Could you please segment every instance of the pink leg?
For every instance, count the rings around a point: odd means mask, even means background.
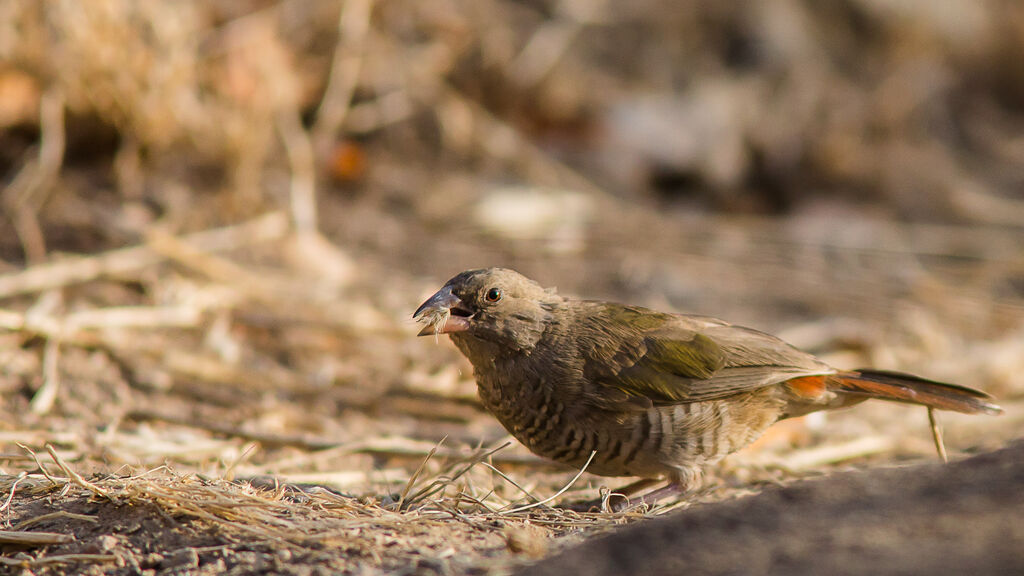
[[[630,504],[630,500],[638,493],[658,484],[664,480],[645,478],[613,490],[604,495],[597,503],[602,511],[621,511],[627,509]]]
[[[651,506],[661,500],[684,493],[686,489],[683,483],[676,481],[671,481],[666,485],[639,496],[632,496],[620,491],[611,492],[601,503],[603,510],[616,512],[628,509],[631,505],[644,504]],[[627,486],[635,489],[630,494],[634,494],[640,489],[636,486],[642,483],[638,482]],[[652,480],[648,480],[646,487],[659,482]]]
[[[691,484],[686,477],[669,480],[665,485],[643,494],[636,495],[644,490],[665,481],[664,479],[642,479],[605,493],[601,499],[594,501],[579,502],[568,505],[568,508],[578,511],[592,511],[596,508],[603,511],[619,512],[636,505],[644,504],[651,506],[662,500],[685,493]]]
[[[686,490],[685,486],[679,482],[670,482],[664,486],[647,493],[639,497],[640,501],[645,504],[652,505],[661,500],[683,494]]]
[[[612,491],[612,493],[619,494],[628,497],[632,496],[637,493],[658,484],[664,480],[657,479],[645,478],[626,485]]]

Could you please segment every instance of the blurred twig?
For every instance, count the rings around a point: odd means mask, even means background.
[[[822,468],[824,466],[862,457],[889,452],[896,446],[896,442],[891,436],[866,436],[846,442],[824,445],[813,448],[802,450],[786,455],[780,463],[786,470],[796,472]]]
[[[1024,200],[1001,197],[991,193],[972,183],[965,183],[950,191],[950,199],[952,203],[959,211],[973,220],[980,223],[1012,226],[1019,228],[1024,226]]]
[[[21,241],[27,260],[34,263],[42,261],[46,254],[45,240],[36,213],[45,201],[45,197],[55,184],[62,166],[65,147],[64,112],[65,104],[63,93],[59,88],[52,87],[42,95],[40,103],[40,118],[41,142],[36,160],[25,164],[12,182],[0,196],[3,207],[7,212]]]
[[[583,174],[552,155],[539,146],[515,127],[492,113],[480,104],[466,97],[450,85],[441,89],[438,99],[439,110],[458,110],[467,111],[476,125],[473,136],[479,146],[492,157],[519,165],[530,180],[540,185],[556,187],[568,187],[592,194],[600,198],[607,198],[607,192]]]
[[[410,476],[403,489],[396,504],[396,510],[403,510],[405,503],[410,491],[415,484],[417,479],[423,472],[428,463],[447,438],[445,436],[430,450],[414,473]]]
[[[252,440],[269,447],[293,446],[308,450],[322,450],[339,446],[339,442],[326,439],[314,438],[297,435],[285,435],[246,430],[227,423],[215,422],[193,417],[182,417],[178,415],[163,413],[153,410],[136,410],[127,414],[125,418],[138,421],[157,420],[169,423],[202,429],[219,434]]]
[[[53,564],[71,564],[88,562],[105,563],[116,563],[118,560],[118,556],[111,554],[62,554],[33,558],[28,557],[22,558],[16,557],[10,558],[4,557],[0,557],[0,564],[15,567],[20,567],[27,571],[28,567],[39,566],[45,566]]]
[[[34,265],[22,271],[0,275],[0,299],[86,282],[108,275],[132,273],[154,265],[164,260],[165,256],[146,245],[114,250],[90,256]],[[287,219],[280,213],[274,212],[240,224],[196,233],[182,237],[182,241],[207,251],[228,251],[247,245],[282,239],[288,232]]]
[[[42,546],[51,545],[69,542],[74,540],[73,536],[67,534],[46,532],[14,531],[0,530],[0,544],[6,545],[23,546]]]
[[[309,135],[302,125],[299,111],[293,108],[281,108],[275,115],[276,125],[286,150],[291,170],[290,197],[292,219],[296,231],[301,237],[317,234],[316,180],[313,148]]]
[[[31,410],[37,414],[44,414],[50,411],[56,399],[60,384],[60,373],[58,365],[60,353],[60,340],[56,337],[49,337],[47,341],[43,356],[43,384],[33,397],[30,404]]]
[[[342,5],[338,22],[338,39],[333,56],[327,85],[317,113],[317,119],[312,131],[315,148],[321,157],[330,148],[347,116],[358,82],[363,63],[363,56],[373,8],[374,0],[346,0]]]
[[[530,88],[543,80],[555,67],[575,40],[588,24],[598,18],[603,5],[599,2],[581,2],[570,0],[562,0],[557,7],[557,17],[540,25],[520,52],[508,65],[508,75],[521,88]]]

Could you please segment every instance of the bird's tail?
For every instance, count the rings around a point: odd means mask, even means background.
[[[993,415],[1002,413],[1002,409],[992,401],[992,397],[986,393],[969,387],[939,382],[904,373],[869,369],[837,373],[832,381],[838,384],[834,389],[850,395],[861,395],[865,397],[919,404],[943,410],[948,410],[971,414],[984,413]]]

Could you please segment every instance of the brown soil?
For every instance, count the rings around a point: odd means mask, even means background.
[[[727,502],[700,506],[593,540],[518,572],[533,575],[587,574],[597,576],[629,573],[659,575],[679,574],[708,575],[753,574],[819,575],[920,574],[1014,574],[1024,572],[1024,443],[1017,443],[1003,450],[977,456],[946,466],[936,464],[840,474],[763,491],[758,495]]]

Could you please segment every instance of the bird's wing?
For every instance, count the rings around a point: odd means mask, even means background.
[[[803,352],[770,335],[710,318],[659,313],[636,307],[594,303],[587,317],[592,320],[585,323],[589,335],[581,339],[584,356],[584,375],[586,380],[600,387],[603,394],[598,396],[620,405],[624,402],[638,405],[686,403],[716,399],[760,388],[798,377],[834,373],[834,369]]]

